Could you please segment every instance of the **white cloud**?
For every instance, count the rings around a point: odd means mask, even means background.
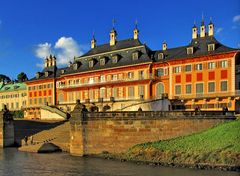
[[[240,24],[240,15],[237,15],[233,17],[233,22],[239,24]]]
[[[217,28],[216,30],[216,34],[220,34],[223,30],[223,28],[219,27],[221,28]]]
[[[46,42],[47,43],[39,44],[38,44],[36,48],[35,53],[37,57],[43,59],[50,55],[51,51],[51,44]]]
[[[63,65],[68,64],[68,62],[73,60],[74,56],[79,56],[83,54],[83,51],[87,50],[90,47],[86,47],[86,45],[80,45],[71,37],[65,37],[63,36],[57,40],[54,46],[54,48],[51,43],[42,43],[38,44],[35,50],[35,53],[36,57],[43,59],[44,59],[51,54],[53,54],[56,56],[58,65]],[[44,61],[42,59],[42,64],[37,64],[37,67],[43,68],[43,63]]]
[[[82,54],[83,54],[81,50],[80,52],[80,48],[76,41],[71,37],[62,37],[56,42],[54,47],[57,49],[59,49],[59,51],[56,55],[59,64],[62,65],[66,64],[74,58],[74,56],[78,56]]]

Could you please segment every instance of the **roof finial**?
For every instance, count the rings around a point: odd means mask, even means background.
[[[116,21],[114,17],[112,20],[112,25],[113,29],[114,29]]]
[[[202,11],[202,18],[201,25],[204,25],[204,15]]]
[[[137,28],[138,22],[137,18],[135,21],[135,29],[139,28],[138,27]]]
[[[209,24],[213,24],[212,19],[212,17],[210,17],[210,21]]]
[[[95,31],[93,29],[92,35],[92,39],[95,39]]]
[[[196,28],[196,20],[194,18],[194,23],[193,28]]]

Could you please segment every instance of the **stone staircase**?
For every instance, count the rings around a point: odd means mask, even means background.
[[[25,144],[24,140],[20,141],[22,142],[22,146],[19,149],[20,151],[37,152],[40,147],[45,143],[50,142],[60,147],[62,150],[63,151],[69,152],[70,138],[70,124],[67,120],[65,123],[61,124],[60,125],[50,129],[44,130],[40,132],[33,135],[33,144],[30,144],[30,141],[28,141],[28,145],[25,145]]]

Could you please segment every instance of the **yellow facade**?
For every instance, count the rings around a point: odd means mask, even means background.
[[[27,105],[27,92],[25,83],[13,83],[3,84],[2,82],[2,86],[0,90],[0,109],[3,109],[4,105],[6,105],[8,109],[12,111],[23,110]]]

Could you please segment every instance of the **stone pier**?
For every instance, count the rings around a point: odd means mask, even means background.
[[[14,121],[12,116],[8,109],[7,109],[5,105],[3,111],[0,112],[0,147],[2,148],[12,146],[14,145]]]

